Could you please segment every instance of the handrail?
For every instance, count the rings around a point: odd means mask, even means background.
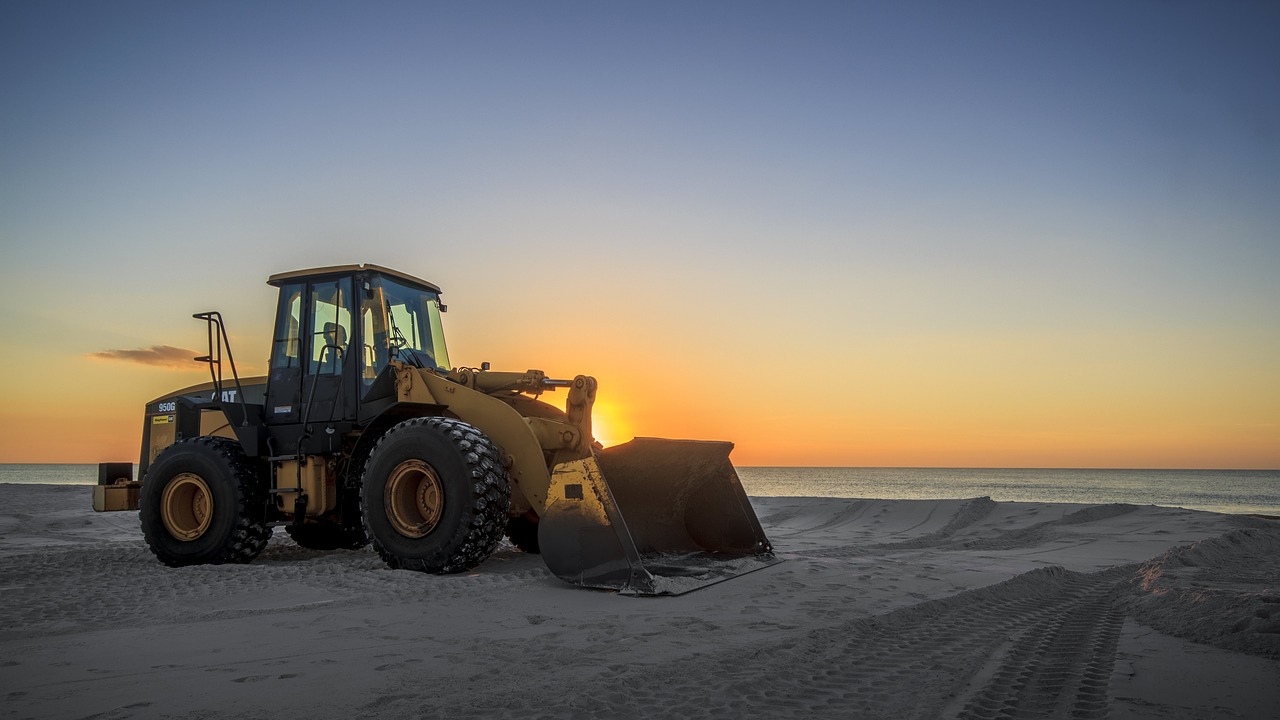
[[[231,370],[232,377],[236,387],[238,401],[242,410],[241,426],[249,426],[249,414],[244,397],[244,393],[234,361],[223,319],[219,312],[214,311],[193,314],[193,318],[207,321],[207,345],[209,349],[207,355],[195,358],[196,361],[208,363],[215,390],[215,400],[220,403],[224,401],[223,384],[222,354],[224,347]]]

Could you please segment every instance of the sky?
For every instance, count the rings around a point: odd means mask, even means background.
[[[598,377],[597,432],[608,445],[643,435],[733,440],[737,465],[1009,467],[1280,468],[1280,5],[1270,2],[489,2],[77,2],[10,0],[0,3],[0,303],[0,462],[90,462],[136,459],[146,401],[207,378],[207,367],[181,359],[204,349],[204,327],[191,313],[218,309],[226,319],[242,374],[264,369],[275,299],[270,273],[367,261],[426,278],[443,287],[450,358],[459,365]]]

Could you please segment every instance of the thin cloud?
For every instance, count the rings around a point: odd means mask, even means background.
[[[114,360],[170,369],[185,370],[197,369],[201,367],[194,363],[194,358],[202,354],[196,351],[165,345],[156,345],[143,349],[113,349],[90,353],[90,357],[97,359]]]

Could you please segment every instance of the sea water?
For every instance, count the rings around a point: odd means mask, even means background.
[[[1122,469],[989,469],[967,468],[839,468],[745,467],[738,470],[747,494],[759,496],[799,496],[899,499],[950,499],[988,496],[997,501],[1102,504],[1112,503],[1147,504],[1229,513],[1256,513],[1280,515],[1280,470],[1144,470]]]
[[[1280,470],[1192,470],[887,468],[738,467],[738,472],[747,495],[898,499],[950,499],[988,496],[997,501],[1103,504],[1110,503],[1148,504],[1229,513],[1259,513],[1280,516]],[[0,483],[95,485],[97,481],[97,465],[59,464],[0,465]]]

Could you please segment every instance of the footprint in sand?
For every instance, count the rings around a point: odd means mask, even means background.
[[[381,665],[374,668],[375,671],[380,672],[396,668],[415,663],[421,663],[422,659],[410,658],[400,662],[394,662]]]
[[[254,675],[246,676],[234,679],[233,681],[239,683],[257,682],[274,679],[290,679],[298,677],[298,674],[292,673],[287,673],[274,676],[268,675]]]

